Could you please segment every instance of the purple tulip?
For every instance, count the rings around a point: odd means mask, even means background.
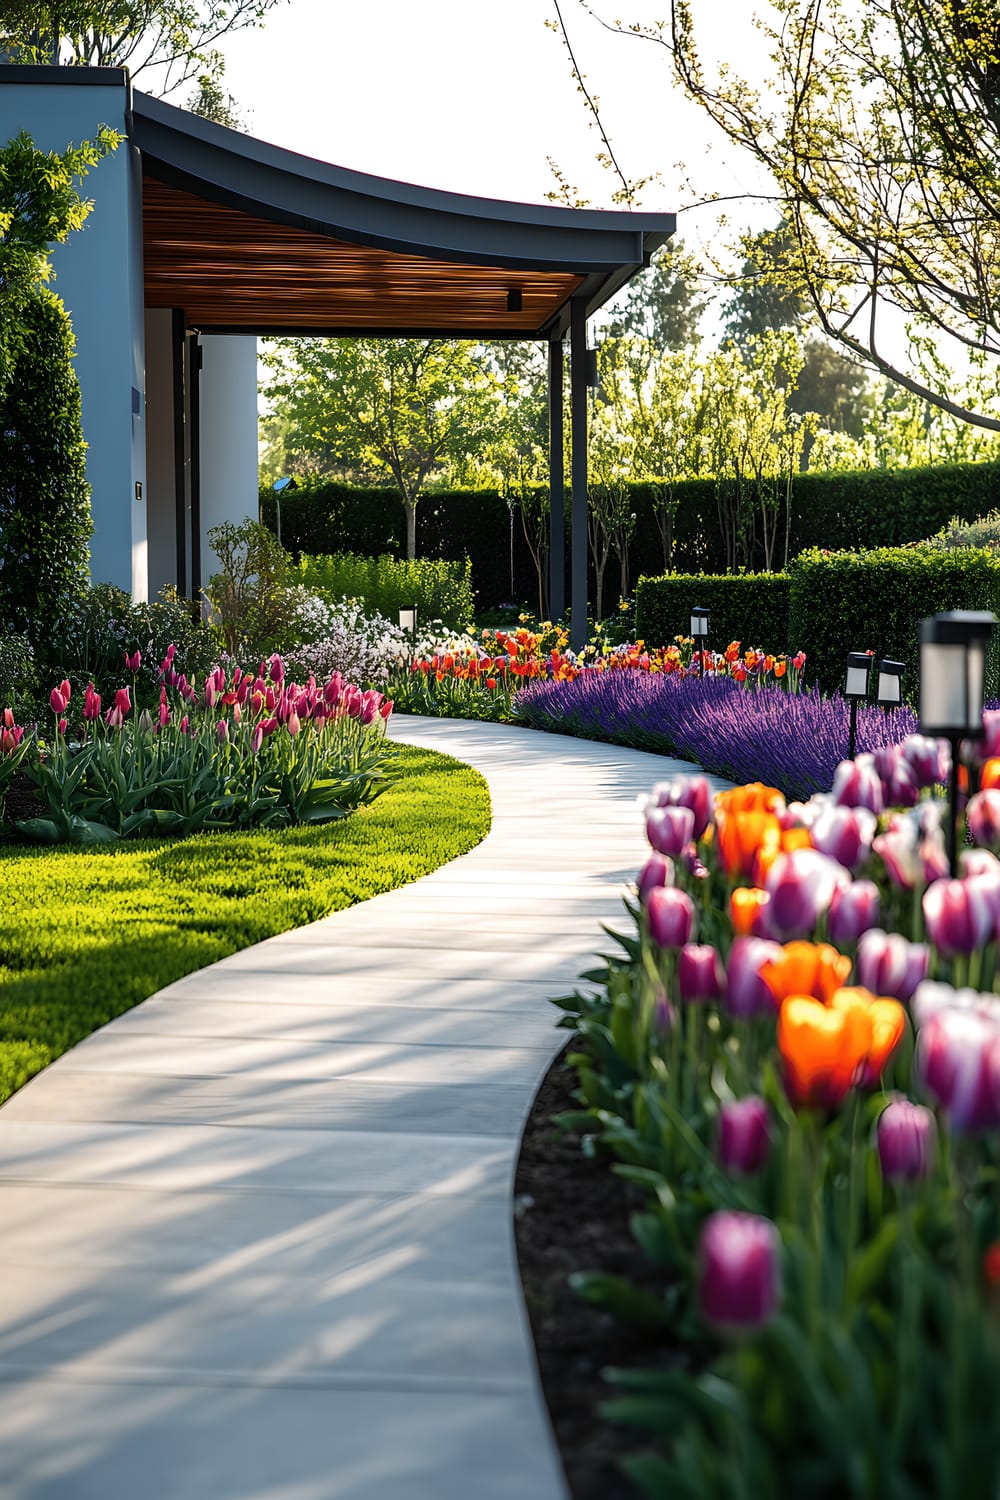
[[[657,990],[653,1005],[651,1020],[651,1029],[658,1039],[663,1040],[670,1036],[677,1024],[677,1013],[667,996],[665,991],[661,988]]]
[[[695,813],[689,808],[668,806],[648,809],[646,815],[646,835],[653,849],[663,855],[677,857],[692,839],[695,822]]]
[[[710,1216],[702,1229],[698,1251],[700,1308],[706,1320],[724,1330],[751,1331],[768,1321],[777,1310],[780,1295],[779,1266],[780,1241],[776,1226],[769,1220],[757,1215],[733,1211],[719,1211]]]
[[[841,761],[835,773],[832,790],[833,801],[838,805],[855,808],[866,808],[877,816],[883,811],[883,800],[882,783],[871,754],[861,754],[853,761]]]
[[[670,806],[690,809],[694,815],[693,839],[700,839],[712,820],[714,804],[714,794],[707,776],[680,775],[668,782],[660,783],[654,788],[655,805],[660,808]]]
[[[857,942],[860,937],[878,924],[880,917],[880,894],[874,882],[866,880],[857,880],[846,886],[836,888],[832,897],[828,915],[828,935],[831,942],[845,946]]]
[[[769,925],[776,935],[786,938],[804,937],[811,934],[820,916],[828,910],[836,887],[849,885],[850,878],[846,870],[836,861],[814,849],[801,849],[777,855],[767,875],[765,887],[771,899],[768,908]]]
[[[883,1175],[889,1180],[914,1180],[928,1176],[933,1160],[936,1135],[936,1124],[933,1113],[927,1108],[904,1099],[896,1099],[889,1103],[879,1117],[876,1127],[876,1143]]]
[[[740,1175],[752,1175],[762,1167],[768,1155],[771,1141],[768,1109],[763,1099],[757,1096],[750,1096],[739,1100],[723,1103],[720,1107],[717,1124],[717,1152],[720,1163],[729,1172]]]
[[[654,943],[661,948],[680,948],[690,941],[694,931],[695,909],[693,901],[684,891],[670,887],[656,887],[650,891],[646,905],[650,934]]]
[[[877,823],[874,813],[864,807],[853,807],[831,804],[825,807],[811,824],[810,835],[814,847],[822,853],[834,859],[848,870],[854,871],[868,858]]]
[[[940,748],[937,740],[919,735],[910,735],[902,742],[901,751],[919,788],[933,788],[943,777]]]
[[[278,654],[275,654],[270,657],[268,664],[268,672],[271,682],[276,686],[280,686],[284,678],[285,669],[282,657]]]
[[[741,936],[734,940],[730,951],[727,969],[726,1008],[732,1016],[743,1019],[774,1013],[776,1004],[773,992],[761,977],[760,970],[765,961],[779,959],[782,951],[778,943],[754,936]]]
[[[726,976],[721,960],[714,947],[707,945],[686,944],[680,951],[678,967],[678,988],[682,999],[692,1003],[720,999],[725,992]]]
[[[223,719],[218,721],[216,725],[216,736],[220,743],[226,742],[228,738],[228,726],[227,721]]]
[[[985,944],[993,936],[994,916],[989,888],[980,878],[963,880],[955,879],[938,879],[923,894],[923,910],[926,930],[931,942],[942,952],[948,954],[970,954]]]
[[[988,789],[977,794],[968,801],[966,812],[968,827],[972,837],[977,845],[995,848],[1000,844],[1000,789]]]
[[[926,979],[929,961],[929,951],[926,945],[910,943],[899,934],[885,932],[876,928],[864,933],[858,943],[856,970],[857,982],[876,996],[893,997],[902,1001],[908,1001],[919,984]]]
[[[993,1129],[1000,1123],[1000,1034],[994,1022],[972,1010],[942,1009],[928,1019],[918,1033],[915,1060],[916,1071],[926,1090],[942,1107],[952,1128],[958,1131]]]
[[[651,889],[674,885],[674,863],[665,855],[653,853],[639,872],[637,883],[640,902],[645,905]]]

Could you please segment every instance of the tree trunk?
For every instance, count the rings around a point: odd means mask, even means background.
[[[404,497],[404,506],[406,517],[406,554],[409,561],[415,560],[416,554],[416,502]]]

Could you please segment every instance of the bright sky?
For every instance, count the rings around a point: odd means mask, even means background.
[[[498,198],[542,202],[555,182],[546,158],[554,157],[569,180],[593,206],[609,207],[617,180],[594,162],[601,143],[574,83],[560,37],[544,25],[556,12],[549,0],[287,0],[270,13],[263,28],[240,32],[225,42],[226,82],[256,136],[346,167],[439,188]],[[604,32],[574,0],[562,0],[563,12],[589,87],[600,96],[601,111],[624,171],[632,180],[658,170],[664,181],[645,190],[642,207],[675,210],[697,197],[760,190],[755,166],[729,146],[673,83],[668,54],[657,46]],[[733,17],[748,14],[748,0],[699,0],[697,15],[707,37],[730,37]],[[692,249],[715,232],[716,209],[683,213],[678,230]],[[773,211],[734,203],[727,206],[735,226],[771,224]],[[647,21],[666,15],[666,0],[636,0],[623,18]],[[618,15],[627,0],[607,0],[607,16]],[[692,187],[683,187],[682,160]]]

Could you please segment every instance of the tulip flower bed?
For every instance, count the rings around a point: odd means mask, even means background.
[[[737,781],[763,779],[793,798],[804,798],[829,787],[836,767],[848,748],[849,706],[839,694],[824,698],[817,689],[789,693],[776,683],[751,690],[731,677],[699,677],[631,672],[585,672],[570,682],[537,682],[516,696],[516,720],[534,728],[604,740],[690,759],[709,771]],[[906,706],[887,714],[877,707],[862,706],[858,714],[857,745],[864,751],[885,750],[916,730],[916,716]]]
[[[186,836],[197,831],[331,821],[372,800],[387,787],[390,752],[383,729],[393,704],[375,689],[363,692],[335,673],[321,686],[312,677],[304,687],[286,680],[282,659],[275,655],[254,674],[216,665],[200,688],[174,669],[172,646],[160,668],[161,690],[157,714],[135,715],[128,685],[119,688],[105,711],[92,683],[86,689],[77,731],[70,732],[71,685],[65,680],[49,695],[53,719],[51,736],[26,735],[7,708],[0,737],[0,795],[16,772],[27,781],[45,812],[16,823],[18,835],[47,842],[89,843],[152,835]],[[124,661],[134,675],[141,664],[138,651]]]
[[[489,832],[489,788],[475,771],[435,752],[396,746],[400,773],[377,803],[358,816],[331,823],[195,835],[183,841],[129,841],[86,848],[7,844],[0,851],[5,896],[0,916],[0,1102],[52,1060],[101,1025],[169,983],[241,949],[413,880],[473,847]]]
[[[638,878],[632,929],[602,966],[585,976],[593,988],[558,1002],[577,1043],[568,1060],[577,1073],[579,1109],[562,1116],[636,1193],[632,1232],[660,1279],[656,1292],[598,1270],[575,1278],[582,1297],[661,1336],[661,1350],[638,1369],[613,1371],[608,1417],[644,1433],[648,1446],[625,1465],[641,1493],[659,1500],[808,1495],[815,1500],[885,1496],[996,1500],[1000,1479],[1000,996],[994,993],[1000,914],[1000,714],[989,714],[981,792],[969,801],[966,822],[973,840],[954,879],[948,873],[936,787],[947,773],[947,747],[920,737],[837,766],[832,792],[795,805],[759,782],[713,797],[704,777],[678,778],[655,788],[645,810],[651,854]]]

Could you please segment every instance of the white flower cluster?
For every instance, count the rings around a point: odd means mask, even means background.
[[[398,625],[378,614],[365,615],[362,600],[346,599],[331,605],[304,590],[296,615],[302,644],[287,654],[288,671],[300,680],[312,674],[320,681],[336,671],[362,686],[384,687],[393,668],[408,668],[413,660],[447,652],[480,656],[482,647],[469,632],[457,633],[446,629],[439,620],[421,625],[415,639]]]

